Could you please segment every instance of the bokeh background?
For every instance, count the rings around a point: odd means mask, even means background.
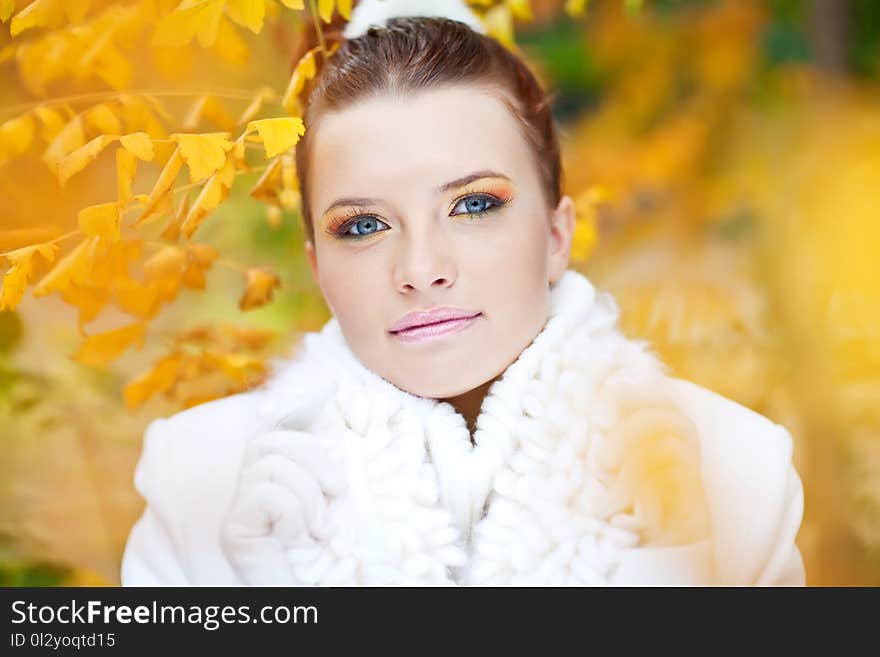
[[[307,34],[320,24],[326,47],[344,23],[345,3],[270,0],[130,1],[0,0],[0,252],[8,303],[0,313],[0,585],[115,585],[127,534],[144,506],[131,481],[148,421],[258,383],[269,359],[286,355],[306,331],[317,330],[330,316],[304,258],[290,150],[270,160],[254,135],[236,141],[236,158],[214,210],[208,202],[189,241],[178,232],[207,183],[180,175],[168,193],[157,194],[157,180],[178,143],[172,135],[229,132],[234,140],[250,119],[296,115],[290,75],[296,70],[308,89]],[[649,341],[675,372],[753,408],[789,428],[795,438],[795,461],[805,486],[805,517],[798,539],[810,585],[880,585],[880,3],[870,0],[516,0],[471,2],[501,39],[511,39],[552,93],[564,151],[565,191],[578,202],[578,230],[570,264],[617,297],[626,333]],[[102,134],[147,133],[154,157],[138,161],[131,194],[123,194],[112,148],[90,155],[84,169],[68,158],[66,185],[59,185],[58,163]],[[92,271],[71,272],[64,260],[85,235],[100,235]],[[84,221],[80,209],[120,199],[119,229]],[[22,283],[11,270],[24,252],[29,270]],[[159,204],[153,219],[137,224],[151,199]],[[221,13],[186,20],[207,3]],[[76,120],[83,134],[57,137]],[[12,285],[27,287],[14,304]]]

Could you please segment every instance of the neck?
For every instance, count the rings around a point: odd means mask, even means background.
[[[471,442],[474,442],[473,436],[476,429],[476,422],[480,412],[484,398],[485,398],[492,384],[502,376],[503,372],[492,379],[471,390],[459,395],[440,400],[448,403],[454,407],[464,418],[468,429],[471,435]]]

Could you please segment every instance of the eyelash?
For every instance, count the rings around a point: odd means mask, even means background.
[[[384,231],[378,230],[368,235],[361,235],[347,234],[346,232],[361,219],[373,217],[380,221],[376,216],[365,212],[359,208],[354,208],[340,218],[336,225],[330,227],[329,232],[342,239],[355,241],[367,238]],[[493,204],[487,210],[471,213],[461,213],[457,216],[466,215],[472,218],[466,221],[478,220],[483,218],[495,210],[510,203],[511,197],[499,198],[491,194],[483,193],[473,193],[462,197],[456,201],[454,207],[459,205],[463,201],[475,197],[484,198]]]

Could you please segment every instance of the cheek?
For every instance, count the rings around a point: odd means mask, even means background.
[[[360,333],[370,333],[374,331],[376,322],[384,323],[385,319],[381,315],[382,302],[383,296],[387,296],[387,281],[383,289],[383,279],[381,274],[388,265],[378,263],[375,258],[353,256],[347,253],[337,254],[328,249],[327,257],[320,262],[319,277],[321,288],[327,304],[332,312],[353,338]]]
[[[543,217],[522,217],[522,223],[514,230],[509,230],[485,246],[476,257],[474,271],[484,294],[484,298],[497,304],[496,312],[504,313],[508,320],[516,325],[531,326],[531,314],[541,307],[547,292],[547,256],[549,237],[549,223],[546,228],[541,224]]]
[[[326,301],[331,310],[340,320],[353,314],[358,299],[363,297],[363,277],[352,267],[351,262],[345,263],[331,253],[323,253],[320,261],[319,278],[322,291]]]
[[[512,273],[518,278],[526,274],[534,275],[534,271],[541,271],[545,264],[550,236],[549,221],[536,209],[522,211],[508,217],[509,221],[498,224],[495,229],[471,249],[473,258],[482,268]]]

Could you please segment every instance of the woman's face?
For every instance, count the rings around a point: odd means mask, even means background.
[[[481,88],[459,85],[433,89],[400,99],[384,96],[364,101],[342,111],[325,115],[312,136],[310,199],[316,237],[305,245],[314,275],[352,351],[364,365],[402,390],[424,397],[445,398],[462,394],[496,377],[511,364],[543,328],[549,314],[549,287],[567,268],[574,221],[573,201],[566,195],[555,210],[545,207],[537,165],[516,121],[501,101]],[[455,324],[459,330],[419,340],[391,329],[411,311],[427,311],[447,305],[477,318]]]

